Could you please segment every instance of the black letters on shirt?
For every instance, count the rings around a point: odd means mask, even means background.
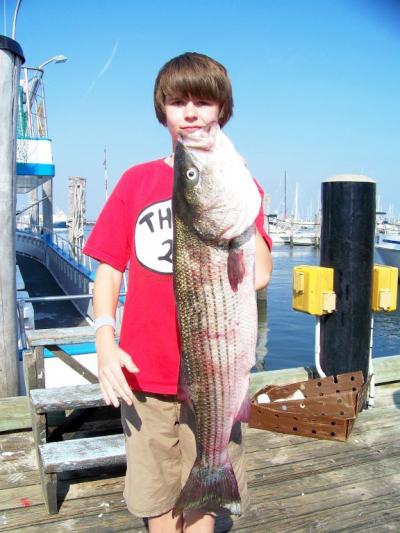
[[[172,274],[173,258],[173,218],[172,213],[171,200],[168,199],[146,206],[139,214],[136,221],[134,233],[136,258],[144,267],[158,273],[167,274]]]
[[[172,249],[173,251],[172,242],[173,242],[172,239],[167,239],[161,243],[164,247],[164,245],[168,245],[168,251],[164,254],[166,255],[160,256],[158,258],[159,260],[163,260],[167,261],[172,264]]]
[[[162,214],[162,210],[160,209],[158,209],[159,221],[160,225],[160,229],[162,230],[164,226],[164,222],[166,221],[169,229],[171,229],[172,225],[172,220],[171,209],[168,207],[166,210],[166,214],[164,215]]]
[[[146,222],[151,232],[154,233],[154,227],[152,223],[151,219],[154,215],[154,213],[152,212],[150,212],[145,215],[139,220],[139,224],[144,224],[142,223]]]

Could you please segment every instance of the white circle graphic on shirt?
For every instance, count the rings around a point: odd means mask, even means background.
[[[168,274],[172,274],[172,254],[173,232],[171,200],[167,200],[150,205],[143,209],[137,219],[135,229],[135,246],[137,259],[142,265],[151,270],[161,273]]]

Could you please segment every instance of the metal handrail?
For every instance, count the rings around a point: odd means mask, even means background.
[[[83,247],[72,243],[67,239],[57,233],[52,233],[52,243],[62,250],[64,252],[68,254],[71,258],[76,260],[91,271],[92,271],[92,265],[91,258],[86,256],[83,252]]]
[[[38,297],[20,297],[16,299],[17,320],[19,327],[20,339],[21,345],[23,350],[27,349],[28,346],[25,328],[24,319],[24,315],[23,306],[25,302],[36,303],[34,302],[53,301],[61,301],[81,299],[89,299],[93,298],[93,294],[78,294],[76,295],[48,296]],[[122,318],[119,308],[117,311],[117,324],[120,324]],[[119,297],[126,296],[126,292],[119,293]]]
[[[61,301],[79,299],[89,299],[93,298],[93,294],[80,294],[76,295],[70,295],[54,296],[32,297],[25,297],[17,298],[17,302],[31,302],[54,301]],[[119,293],[119,297],[126,296],[126,292]]]
[[[74,260],[78,262],[88,269],[89,271],[93,272],[92,258],[83,254],[83,248],[77,245],[72,245],[69,240],[62,236],[57,233],[52,233],[52,243],[68,255]],[[122,281],[122,286],[125,292],[124,295],[126,294],[128,283],[126,273],[124,271]],[[74,257],[74,249],[77,253]]]
[[[16,306],[17,322],[19,326],[19,330],[20,338],[22,349],[26,349],[27,347],[27,339],[25,329],[24,320],[23,303],[24,303],[22,299],[20,300],[17,299]]]

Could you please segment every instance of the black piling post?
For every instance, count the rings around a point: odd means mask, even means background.
[[[320,328],[320,360],[321,366],[326,375],[332,375],[359,370],[363,370],[364,380],[368,377],[371,315],[371,297],[374,249],[375,215],[375,200],[376,186],[373,180],[364,176],[340,175],[329,179],[322,184],[322,216],[320,265],[334,268],[334,289],[336,293],[336,311],[330,315],[322,316]]]

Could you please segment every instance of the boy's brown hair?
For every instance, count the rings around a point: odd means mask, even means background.
[[[179,98],[192,97],[209,99],[220,103],[219,123],[222,128],[231,117],[233,112],[233,102],[231,82],[224,66],[208,56],[193,52],[187,52],[168,61],[160,70],[156,79],[154,89],[154,103],[156,115],[161,124],[166,125],[165,102],[166,97]]]

